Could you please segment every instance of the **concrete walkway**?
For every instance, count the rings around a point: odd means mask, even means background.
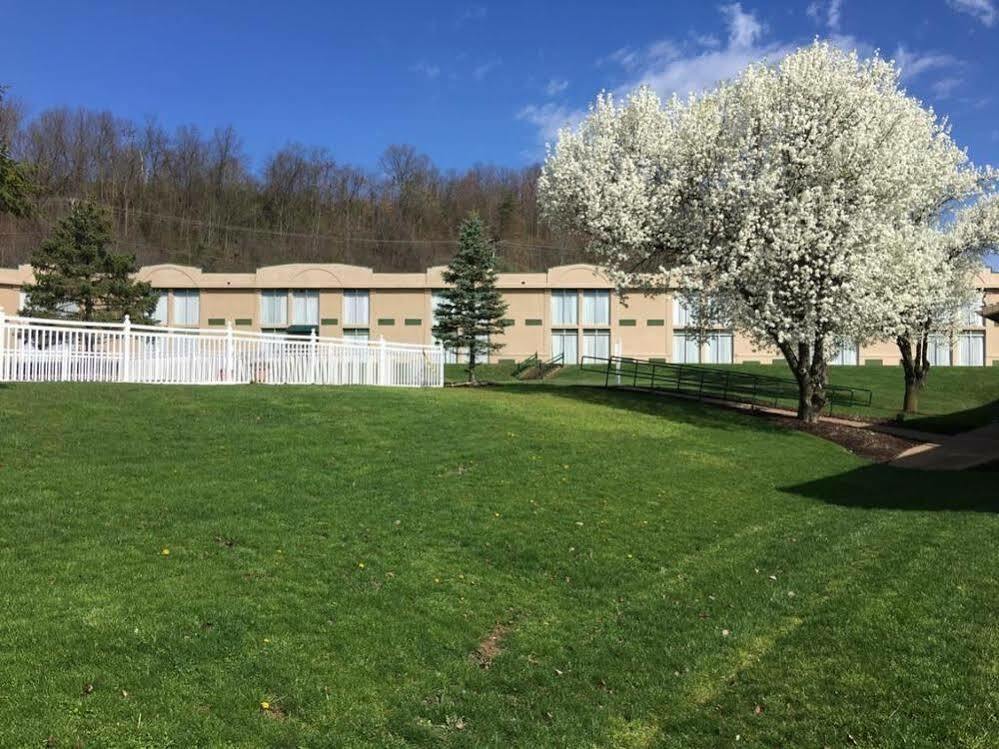
[[[939,445],[925,444],[916,446],[904,452],[893,460],[890,464],[899,467],[923,470],[964,470],[999,460],[999,421],[992,424],[947,438]]]

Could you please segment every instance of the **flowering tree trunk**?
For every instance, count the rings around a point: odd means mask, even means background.
[[[930,368],[930,363],[927,356],[928,332],[924,331],[916,336],[914,341],[910,336],[905,335],[897,337],[897,344],[900,350],[905,379],[905,390],[903,408],[905,413],[916,413],[918,409],[918,403],[919,395],[925,384]]]
[[[825,360],[823,340],[819,339],[810,344],[803,342],[796,347],[786,342],[778,344],[788,364],[795,376],[799,389],[798,418],[808,423],[816,423],[827,403],[826,387],[827,383],[827,364]]]

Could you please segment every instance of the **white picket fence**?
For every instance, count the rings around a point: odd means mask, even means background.
[[[247,332],[233,330],[231,323],[222,329],[187,329],[121,323],[98,323],[5,316],[0,309],[0,382],[114,382],[211,385],[248,383],[338,385],[352,384],[409,387],[442,387],[444,383],[444,353],[441,347],[360,340]]]

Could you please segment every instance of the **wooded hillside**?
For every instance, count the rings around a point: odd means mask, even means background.
[[[56,220],[67,213],[71,199],[87,198],[107,208],[113,216],[118,247],[136,253],[140,263],[175,262],[217,270],[250,270],[261,265],[289,262],[342,262],[371,266],[380,271],[414,271],[446,262],[454,252],[457,227],[469,211],[478,210],[500,241],[501,270],[538,269],[579,259],[579,242],[554,234],[539,220],[536,198],[537,165],[514,169],[479,164],[461,172],[442,171],[412,145],[390,145],[371,171],[337,161],[330,150],[291,143],[255,167],[243,149],[239,135],[231,126],[206,134],[188,125],[170,133],[153,121],[135,122],[104,112],[65,108],[48,110],[28,119],[22,106],[10,99],[0,103],[0,140],[8,140],[14,157],[28,166],[39,189],[37,215],[24,221],[0,216],[0,267],[25,262]]]

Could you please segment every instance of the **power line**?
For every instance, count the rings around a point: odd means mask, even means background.
[[[205,220],[133,209],[127,209],[99,203],[100,207],[115,213],[129,215],[138,215],[167,220],[171,220],[211,229],[258,234],[265,234],[270,236],[347,243],[376,244],[423,245],[439,244],[458,245],[458,240],[452,238],[436,239],[394,239],[359,236],[346,236],[300,232],[293,232],[238,225],[216,223]],[[575,252],[573,248],[521,243],[514,240],[498,239],[496,243],[528,249],[564,252]],[[51,197],[43,199],[47,202],[70,202],[77,199],[66,197]]]

